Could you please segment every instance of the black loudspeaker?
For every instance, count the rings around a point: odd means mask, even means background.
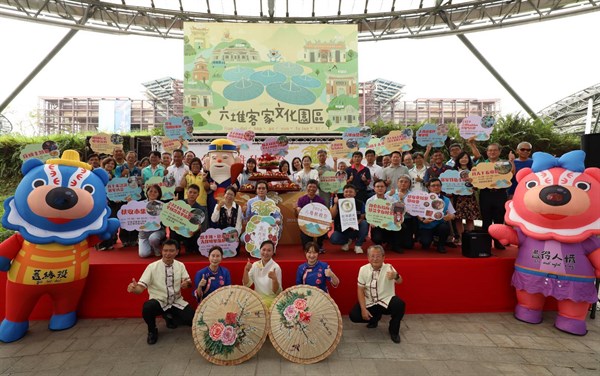
[[[585,134],[581,136],[581,149],[586,152],[585,165],[587,167],[600,167],[600,148],[598,147],[600,144],[600,132],[595,134]]]
[[[492,240],[491,236],[487,233],[479,232],[464,232],[462,235],[462,256],[472,258],[491,257],[491,244]]]

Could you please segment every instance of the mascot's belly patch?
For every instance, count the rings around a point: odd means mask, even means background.
[[[57,284],[73,282],[87,277],[89,268],[89,252],[87,240],[74,245],[61,245],[56,243],[44,244],[35,244],[24,241],[21,249],[13,261],[12,266],[8,273],[8,281],[29,285]]]

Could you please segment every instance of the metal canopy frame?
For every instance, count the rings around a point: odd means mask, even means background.
[[[290,7],[289,0],[243,0],[242,4],[250,10],[243,14],[238,8],[236,0],[206,0],[206,6],[199,0],[131,0],[110,0],[106,1],[84,0],[0,0],[0,16],[66,27],[107,33],[130,34],[166,38],[183,39],[183,22],[224,22],[330,24],[357,24],[359,32],[359,41],[371,41],[406,38],[418,38],[460,34],[519,25],[587,13],[600,10],[600,0],[420,0],[418,8],[411,8],[414,2],[389,0],[370,1],[342,0],[312,0],[312,12],[306,16],[295,16],[293,11],[301,12]],[[224,2],[232,12],[228,14],[214,13],[210,8],[218,6],[224,7]],[[84,24],[77,21],[93,9],[94,13]],[[451,29],[442,17],[443,13],[455,27]],[[356,2],[364,4],[364,8],[354,10]],[[264,2],[269,10],[265,13],[263,7]],[[346,9],[357,13],[345,13]],[[328,7],[319,5],[324,2]]]
[[[310,16],[293,16],[299,8],[293,8],[290,16],[289,0],[253,0],[252,4],[258,3],[258,7],[249,6],[250,14],[239,14],[236,0],[229,3],[230,13],[215,14],[211,10],[211,0],[206,0],[206,7],[202,8],[200,0],[79,0],[0,0],[0,17],[4,17],[70,28],[69,32],[0,105],[0,113],[79,30],[118,34],[129,34],[153,37],[183,39],[183,22],[278,23],[330,24],[356,24],[359,32],[358,42],[410,38],[424,38],[455,34],[461,41],[528,113],[534,120],[537,115],[468,40],[465,33],[519,25],[592,12],[600,10],[600,0],[419,0],[419,7],[415,9],[405,1],[387,0],[372,1],[364,0],[363,13],[354,13],[355,0],[313,0]],[[215,2],[224,9],[225,0],[219,0]],[[374,3],[379,5],[378,11],[372,11]],[[244,0],[245,7],[251,1]],[[346,6],[352,1],[352,9]],[[285,16],[279,15],[285,8]],[[266,3],[267,15],[263,12]]]
[[[547,117],[553,119],[555,127],[562,133],[572,133],[583,134],[585,125],[590,98],[593,102],[592,119],[593,117],[593,129],[598,127],[598,119],[600,116],[600,83],[598,83],[578,92],[568,96],[541,110],[538,114],[542,117]]]

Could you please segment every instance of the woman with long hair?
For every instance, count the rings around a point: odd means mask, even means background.
[[[153,255],[156,256],[161,256],[161,242],[165,239],[166,235],[165,228],[161,223],[159,229],[152,231],[139,231],[138,236],[138,247],[139,256],[143,258],[149,257]],[[147,200],[146,208],[157,208],[163,205],[160,201],[162,195],[162,191],[159,185],[155,184],[149,187],[146,192]]]
[[[246,161],[246,167],[238,177],[238,184],[240,188],[245,185],[250,184],[254,187],[256,187],[256,181],[250,180],[251,175],[258,172],[257,167],[257,163],[256,159],[252,158],[248,158]]]
[[[465,231],[472,231],[474,228],[474,220],[480,218],[480,209],[475,196],[475,188],[471,186],[473,192],[469,195],[454,195],[453,198],[452,203],[456,211],[455,216],[455,222],[457,233],[455,239],[456,245],[462,245],[462,235]],[[461,172],[461,176],[468,173],[473,168],[473,163],[469,154],[463,151],[454,158],[454,169]],[[470,185],[472,179],[468,178],[464,179],[466,184]],[[466,226],[462,223],[464,219]]]

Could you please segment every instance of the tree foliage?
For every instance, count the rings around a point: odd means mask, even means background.
[[[547,119],[540,119],[534,120],[527,118],[523,118],[517,115],[509,114],[498,118],[490,140],[476,143],[482,154],[490,143],[499,143],[502,149],[501,157],[506,158],[510,150],[515,151],[518,144],[523,141],[531,143],[534,151],[543,151],[555,155],[561,155],[569,151],[581,148],[579,136],[559,133],[555,130],[553,122]],[[415,134],[420,127],[430,121],[424,121],[409,126],[380,120],[367,123],[376,137],[383,137],[393,130],[411,128]],[[451,123],[449,127],[448,138],[446,142],[446,146],[456,142],[465,146],[465,140],[460,137],[458,125]],[[424,150],[425,148],[417,144],[415,139],[412,150]]]

